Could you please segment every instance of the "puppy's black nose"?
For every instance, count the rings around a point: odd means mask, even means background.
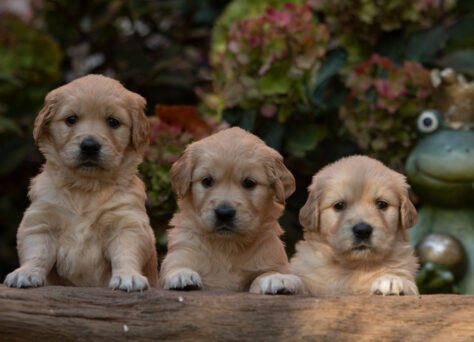
[[[228,222],[234,219],[236,212],[235,208],[232,207],[228,205],[219,205],[219,206],[215,208],[215,215],[218,220],[222,222]]]
[[[372,226],[366,223],[359,223],[355,225],[352,230],[355,237],[362,240],[364,239],[368,239],[371,235],[373,231],[373,230]]]
[[[97,155],[101,148],[101,146],[99,142],[92,138],[87,138],[82,141],[80,145],[81,153],[88,156],[92,156]]]

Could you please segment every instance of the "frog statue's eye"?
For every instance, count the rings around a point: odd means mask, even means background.
[[[432,110],[426,110],[422,112],[418,118],[417,123],[418,130],[423,133],[430,133],[434,131],[438,128],[440,122],[438,117],[436,111]]]

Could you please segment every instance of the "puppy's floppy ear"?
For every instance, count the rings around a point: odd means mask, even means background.
[[[278,203],[285,204],[285,200],[295,191],[295,181],[294,177],[290,171],[286,167],[283,162],[283,157],[279,153],[272,149],[271,150],[272,160],[267,166],[267,170],[271,185],[273,186],[275,193],[275,197]]]
[[[43,134],[47,124],[51,119],[54,115],[56,108],[58,93],[59,88],[50,92],[46,95],[44,105],[37,116],[34,123],[33,136],[36,143],[37,143]]]
[[[132,134],[131,139],[132,145],[135,150],[140,150],[148,146],[150,137],[150,124],[146,115],[145,116],[146,101],[143,97],[130,91],[132,104],[131,108],[132,124]]]
[[[414,226],[417,222],[418,215],[416,209],[411,201],[410,202],[408,191],[404,189],[404,193],[402,195],[400,209],[400,213],[401,225],[402,229],[407,229]]]
[[[308,191],[309,191],[308,198],[305,204],[301,209],[299,213],[299,220],[304,229],[308,231],[317,231],[319,228],[319,202],[321,193],[322,192],[316,189],[316,178],[313,178],[313,183],[309,186]]]
[[[171,184],[176,191],[179,198],[184,198],[191,184],[192,176],[193,164],[189,147],[187,147],[183,154],[172,166],[170,173]]]

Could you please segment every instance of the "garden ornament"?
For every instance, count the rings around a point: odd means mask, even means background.
[[[411,230],[411,242],[417,246],[416,250],[420,259],[421,267],[417,280],[421,293],[451,292],[474,293],[474,83],[468,83],[462,75],[458,75],[452,69],[446,69],[441,72],[434,69],[431,73],[431,79],[438,110],[426,110],[422,112],[417,121],[418,128],[425,136],[414,148],[407,159],[406,168],[408,180],[416,194],[420,198],[419,221]]]

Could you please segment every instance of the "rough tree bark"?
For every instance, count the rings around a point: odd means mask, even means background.
[[[208,292],[178,292],[153,289],[142,293],[125,293],[102,288],[47,287],[35,289],[11,289],[0,285],[0,341],[88,341],[99,340],[108,341],[185,340],[276,341],[345,341],[350,340],[391,341],[461,341],[474,340],[474,296],[441,295],[392,297],[370,296],[346,296],[313,298],[301,296],[269,296],[240,293]]]

